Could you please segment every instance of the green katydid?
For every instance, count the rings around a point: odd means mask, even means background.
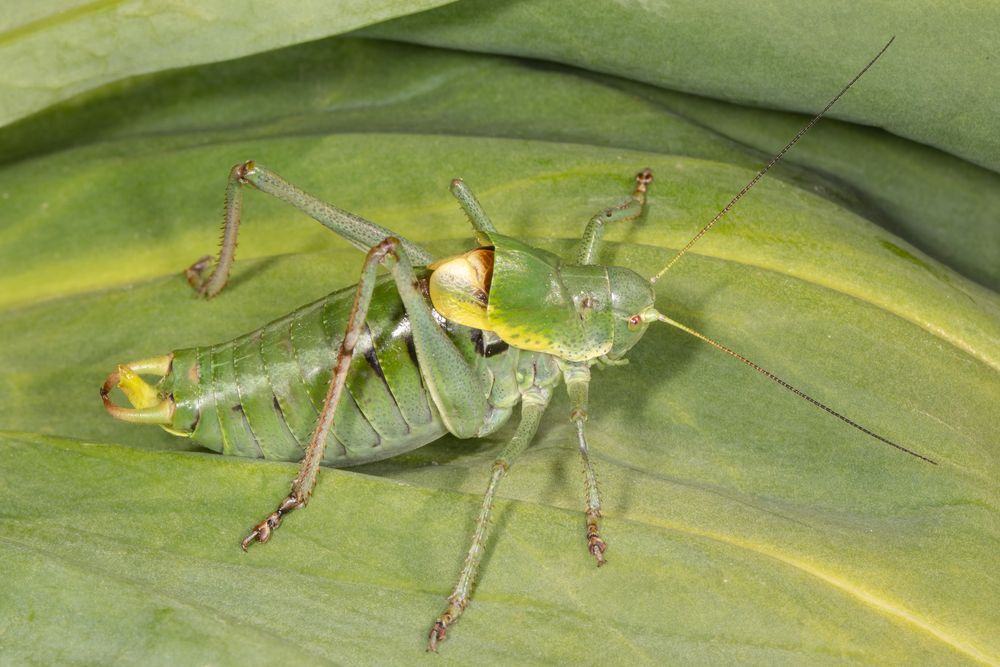
[[[331,294],[253,332],[219,345],[186,349],[121,365],[106,379],[101,392],[108,413],[126,422],[155,424],[221,453],[303,462],[289,494],[241,543],[244,550],[255,541],[267,542],[286,514],[307,504],[321,465],[350,466],[386,458],[422,446],[449,432],[459,438],[484,437],[502,427],[520,403],[520,419],[512,438],[495,460],[466,558],[447,605],[429,629],[428,650],[434,650],[467,606],[483,553],[495,494],[504,475],[533,438],[556,386],[565,381],[585,475],[587,548],[599,566],[605,563],[606,543],[600,532],[601,502],[586,435],[591,365],[620,365],[653,321],[666,323],[699,338],[860,431],[930,464],[934,461],[873,432],[804,393],[738,353],[656,310],[653,286],[765,174],[888,49],[892,39],[766,166],[650,280],[627,268],[597,264],[605,225],[633,220],[643,212],[653,175],[649,169],[638,172],[631,197],[589,220],[571,263],[498,232],[470,189],[458,178],[450,186],[474,228],[477,247],[460,255],[441,259],[374,223],[320,201],[253,161],[236,165],[229,174],[222,246],[214,264],[205,256],[186,271],[189,282],[203,297],[212,298],[224,289],[234,258],[244,185],[250,185],[295,206],[368,253],[357,285]],[[134,407],[116,406],[109,394],[117,385]],[[158,385],[148,386],[141,374],[161,376]],[[376,276],[379,265],[388,270],[389,276]]]

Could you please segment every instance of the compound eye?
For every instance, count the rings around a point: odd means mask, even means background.
[[[632,316],[628,319],[628,326],[629,330],[635,330],[641,325],[642,321],[642,316],[637,314]]]

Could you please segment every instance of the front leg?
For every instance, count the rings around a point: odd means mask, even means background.
[[[591,218],[581,239],[577,252],[576,263],[582,265],[588,265],[596,262],[603,236],[605,224],[633,220],[641,215],[646,202],[646,195],[649,184],[653,182],[653,175],[651,170],[647,168],[635,175],[636,185],[631,197],[620,204],[602,211]]]

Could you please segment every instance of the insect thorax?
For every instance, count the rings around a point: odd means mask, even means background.
[[[629,269],[618,267],[566,264],[557,256],[514,239],[492,233],[493,246],[476,249],[432,264],[429,288],[432,304],[442,316],[463,325],[494,332],[505,342],[517,348],[549,354],[570,361],[584,361],[604,356],[619,358],[639,340],[643,331],[628,328],[628,318],[653,303],[653,293],[648,281]]]

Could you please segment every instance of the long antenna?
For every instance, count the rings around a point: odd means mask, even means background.
[[[855,422],[849,418],[810,396],[749,359],[707,336],[656,311],[649,311],[648,319],[663,322],[681,330],[711,345],[717,349],[737,359],[784,388],[856,429],[881,442],[933,465],[937,465],[936,461],[896,443]]]
[[[700,239],[777,163],[781,160],[787,151],[823,117],[829,110],[887,50],[894,40],[894,35],[870,62],[861,69],[849,83],[813,118],[755,175],[743,189],[739,191],[725,207],[707,224],[670,260],[666,266],[650,279],[650,283],[654,284]]]

